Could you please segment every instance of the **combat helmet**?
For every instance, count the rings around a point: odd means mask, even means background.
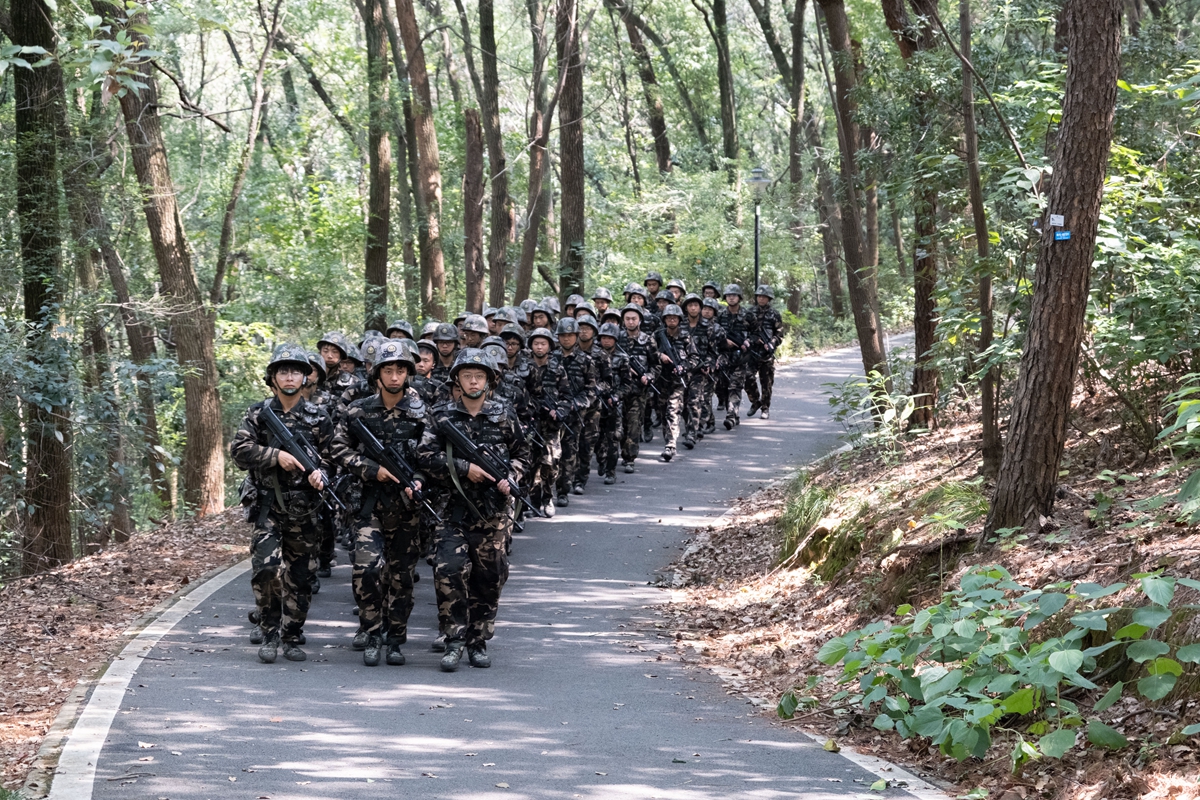
[[[687,293],[681,300],[679,304],[682,307],[686,308],[687,304],[691,302],[703,304],[703,298],[694,293]]]
[[[583,314],[576,317],[575,320],[577,327],[581,327],[587,325],[593,328],[598,334],[599,328],[599,324],[593,316],[589,314]]]
[[[404,364],[410,377],[415,373],[415,360],[409,347],[398,341],[385,340],[377,345],[374,362],[369,373],[372,378],[377,378],[382,367],[387,364],[392,363]]]
[[[456,342],[459,340],[459,332],[455,325],[448,323],[439,323],[433,335],[433,342],[440,342],[447,341]]]
[[[472,332],[487,336],[490,331],[487,321],[483,316],[475,314],[468,314],[463,321],[462,332]]]
[[[611,303],[613,299],[609,290],[605,287],[599,287],[594,290],[591,300],[605,300]]]
[[[556,315],[561,314],[561,307],[557,297],[551,296],[545,296],[542,301],[542,305]]]
[[[573,306],[577,307],[585,301],[585,298],[578,294],[572,294],[566,299],[565,306]]]
[[[578,334],[579,330],[579,326],[577,320],[571,317],[565,317],[558,321],[555,331],[555,335],[574,334]]]
[[[546,339],[552,346],[556,343],[555,340],[554,335],[549,329],[542,327],[532,329],[527,338],[528,343],[532,345],[533,340],[540,337]]]
[[[585,302],[576,307],[575,316],[577,317],[581,314],[588,314],[594,317],[596,316],[596,311],[594,306],[589,302]]]
[[[519,325],[513,324],[508,324],[500,331],[499,336],[502,341],[508,337],[516,338],[520,343],[521,347],[525,348],[526,336],[523,330]]]
[[[731,295],[737,295],[740,299],[744,297],[741,287],[737,284],[731,283],[724,287],[724,291],[722,293],[722,298]]]
[[[391,337],[392,333],[397,331],[403,333],[410,339],[414,339],[414,328],[408,321],[400,319],[391,323],[385,332],[388,337]]]
[[[507,360],[507,346],[504,340],[500,336],[493,335],[485,338],[481,344],[481,349],[487,350],[488,348],[495,347],[500,348],[500,355],[493,358],[499,358],[503,360]]]
[[[266,367],[264,379],[266,384],[270,386],[273,377],[277,370],[286,365],[291,365],[302,371],[306,376],[311,370],[307,351],[293,343],[283,343],[276,346]]]
[[[490,383],[497,379],[497,369],[492,356],[480,348],[464,348],[458,355],[450,369],[449,376],[452,381],[463,368],[479,368],[484,370],[488,375]]]
[[[527,315],[531,314],[533,310],[538,306],[537,302],[531,298],[527,298],[520,303],[519,307],[524,310]]]
[[[374,336],[365,340],[361,347],[361,352],[363,361],[372,365],[376,362],[380,348],[384,342],[392,341],[389,339],[385,339],[380,336]]]
[[[665,289],[658,292],[655,296],[655,301],[666,301],[673,304],[675,301],[675,297],[673,293]]]
[[[336,331],[328,331],[317,343],[317,347],[318,351],[326,344],[336,347],[342,352],[343,358],[347,355],[349,347],[349,341],[343,333]]]
[[[424,324],[422,328],[420,339],[424,340],[434,335],[441,323],[435,321],[431,321]]]
[[[665,288],[667,289],[678,288],[681,293],[686,293],[686,287],[684,283],[679,279],[673,279],[668,282]]]
[[[365,345],[365,343],[372,339],[379,338],[387,338],[383,333],[375,329],[366,329],[358,345],[360,349]]]
[[[661,287],[663,284],[663,279],[661,274],[655,271],[649,271],[646,276],[643,282],[643,286],[650,281],[657,281]]]
[[[309,365],[318,372],[318,381],[324,382],[327,379],[328,371],[324,360],[319,353],[307,353]]]
[[[765,296],[770,299],[774,299],[774,293],[771,287],[765,284],[760,284],[755,291],[755,296]]]
[[[615,338],[619,338],[620,329],[615,323],[607,322],[600,326],[598,336],[603,337],[607,336]]]
[[[716,298],[704,298],[702,301],[703,306],[711,308],[718,313],[720,310],[720,304]]]
[[[674,303],[669,303],[660,314],[664,319],[669,316],[676,316],[682,320],[685,316],[680,306]]]

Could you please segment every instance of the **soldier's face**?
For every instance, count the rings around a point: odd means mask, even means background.
[[[425,348],[421,348],[419,352],[419,359],[416,364],[416,373],[426,378],[432,371],[434,364],[434,356],[432,352]]]
[[[676,330],[679,326],[680,322],[680,318],[672,314],[664,317],[663,321],[666,328],[672,331]]]
[[[488,320],[489,331],[491,335],[498,335],[500,330],[503,326],[501,322],[498,322],[494,317]]]
[[[454,351],[457,342],[449,341],[442,341],[436,343],[439,354],[443,357],[449,357]]]
[[[660,312],[664,310],[669,303],[669,301],[665,299],[660,299],[655,302],[657,302],[657,306]]]
[[[756,301],[759,307],[767,306],[770,302],[770,298],[765,295],[756,295]]]
[[[604,350],[614,350],[616,343],[616,338],[611,336],[600,336],[599,339],[601,346]]]
[[[488,375],[485,370],[473,367],[466,367],[457,372],[457,385],[467,397],[477,398],[488,389]]]
[[[550,342],[540,336],[533,340],[530,346],[533,353],[540,358],[544,357],[550,352]]]
[[[463,340],[466,347],[479,347],[482,342],[483,337],[480,333],[472,331],[463,331]]]
[[[595,330],[589,325],[582,325],[580,329],[579,337],[581,342],[585,344],[592,342],[595,337]]]
[[[284,394],[289,396],[293,395],[300,390],[306,381],[306,373],[293,366],[282,366],[275,371],[274,376],[274,382],[277,389]]]
[[[715,310],[708,306],[704,306],[701,310],[701,314],[704,319],[708,320],[712,320],[715,316]]]
[[[389,363],[382,366],[379,371],[378,378],[379,383],[389,392],[394,394],[399,392],[403,388],[408,376],[408,370],[406,365],[395,363]]]
[[[511,335],[505,338],[506,353],[509,358],[515,358],[520,351],[521,347],[520,341]]]
[[[668,290],[672,293],[677,303],[683,293],[681,289],[677,287],[672,287]]]
[[[686,304],[685,309],[689,319],[695,319],[700,315],[701,304],[693,300],[693,301]]]
[[[326,344],[321,346],[320,350],[320,354],[325,362],[328,370],[332,370],[338,366],[339,362],[343,360],[343,354],[339,348],[331,344]]]
[[[339,362],[338,367],[339,370],[344,373],[353,373],[356,369],[357,365],[352,359],[344,359]]]
[[[565,350],[569,350],[575,347],[578,339],[577,334],[571,333],[562,333],[558,335],[559,345]]]
[[[640,326],[641,318],[639,313],[634,311],[628,311],[623,316],[623,320],[626,331],[637,331]]]
[[[741,301],[741,296],[734,294],[730,294],[725,296],[725,301],[727,305],[731,307],[735,307],[739,305]]]
[[[610,307],[610,303],[608,300],[601,298],[595,298],[593,303],[597,311],[602,314],[604,312]]]
[[[532,318],[533,327],[549,327],[549,317],[543,312],[535,312]]]
[[[661,287],[660,282],[655,280],[649,280],[644,283],[645,288],[652,296],[657,294]]]
[[[638,294],[632,294],[630,297],[630,303],[640,306],[645,306],[646,300],[642,295]]]
[[[718,294],[716,290],[710,287],[703,290],[703,296],[706,298],[717,298]]]

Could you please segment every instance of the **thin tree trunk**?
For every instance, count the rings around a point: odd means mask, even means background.
[[[817,178],[818,190],[814,203],[817,213],[822,241],[825,273],[831,308],[836,319],[845,317],[845,300],[841,277],[841,262],[839,246],[842,236],[842,222],[840,209],[836,201],[832,178],[821,156],[823,144],[814,115],[808,111],[803,126],[813,158],[813,169]]]
[[[857,84],[851,47],[851,40],[843,0],[818,0],[825,19],[836,81],[836,97],[830,99],[836,110],[841,166],[842,190],[841,203],[843,254],[845,260],[849,298],[866,375],[876,371],[883,375],[890,391],[890,370],[887,363],[877,294],[875,270],[865,264],[863,258],[862,227],[857,194],[858,176],[855,145],[860,139],[853,98]],[[823,69],[825,60],[822,54]]]
[[[1060,137],[1046,205],[1048,213],[1063,214],[1071,239],[1056,241],[1057,230],[1044,222],[1026,343],[1013,398],[1009,434],[983,542],[1001,529],[1014,527],[1037,528],[1039,516],[1051,513],[1064,445],[1082,338],[1106,167],[1112,138],[1121,49],[1121,0],[1067,0],[1065,5],[1068,63]]]
[[[559,118],[559,133],[561,178],[560,207],[560,291],[566,294],[583,292],[585,279],[585,187],[583,121],[583,69],[580,42],[577,32],[578,0],[560,0],[556,14],[556,49],[558,69],[563,73]]]
[[[61,245],[56,134],[58,87],[62,80],[57,59],[35,69],[14,69],[15,117],[16,210],[19,219],[28,359],[46,376],[32,386],[45,400],[25,403],[27,432],[24,497],[29,510],[24,527],[22,573],[32,575],[69,561],[73,557],[70,509],[72,479],[70,412],[67,388],[70,361],[53,334],[61,296]],[[57,46],[50,9],[43,0],[23,0],[12,4],[11,26],[15,45],[42,48],[53,57]]]
[[[991,267],[989,261],[989,236],[981,181],[974,104],[974,91],[972,75],[964,68],[962,92],[965,148],[969,183],[969,192],[977,251],[978,290],[981,327],[978,350],[981,356],[990,348],[993,340],[993,299]],[[997,415],[998,368],[994,367],[984,373],[981,384],[982,432],[982,474],[993,479],[999,472],[1003,450]],[[971,17],[970,0],[960,0],[960,50],[964,58],[969,60],[971,56]]]
[[[490,225],[488,249],[489,304],[495,307],[504,306],[508,268],[508,246],[512,238],[514,222],[513,206],[509,191],[508,168],[503,143],[499,107],[499,76],[493,0],[479,0],[480,44],[483,86],[479,95],[487,149],[490,192]]]
[[[396,144],[393,152],[396,158],[396,197],[398,216],[398,223],[404,269],[405,301],[408,317],[415,320],[420,317],[420,277],[413,233],[413,204],[414,198],[412,187],[416,185],[411,173],[416,159],[409,157],[413,138],[411,114],[406,94],[403,90],[408,84],[406,65],[402,46],[393,15],[386,6],[383,20],[389,43],[395,77],[402,91],[397,93],[389,92],[389,105],[390,121]],[[405,96],[403,102],[397,99],[398,94]]]
[[[521,254],[517,270],[513,303],[518,304],[530,296],[539,235],[549,207],[549,199],[544,191],[546,155],[544,131],[550,126],[547,117],[548,99],[545,85],[544,68],[548,50],[545,34],[545,10],[539,0],[526,0],[526,7],[529,18],[533,52],[531,84],[532,106],[529,127],[529,160],[527,193],[525,209],[526,225],[522,238]]]
[[[483,138],[479,110],[467,107],[464,111],[465,131],[465,160],[462,189],[464,212],[464,250],[466,310],[472,313],[482,313],[483,299],[483,283],[486,271],[483,255],[483,203],[484,197],[483,174]]]
[[[659,173],[665,175],[671,171],[671,153],[669,137],[660,87],[647,49],[640,30],[633,22],[627,8],[620,14],[638,71],[646,104],[648,121],[654,145],[656,163]]]
[[[693,4],[701,13],[716,50],[724,165],[727,172],[727,182],[734,191],[727,213],[730,223],[740,225],[740,203],[737,197],[737,188],[740,184],[740,142],[738,136],[733,74],[729,44],[726,0],[711,0],[711,20],[707,8],[702,4],[704,0],[693,0]]]
[[[641,180],[636,149],[633,136],[632,123],[628,99],[628,84],[620,41],[619,27],[616,14],[610,7],[609,14],[613,29],[614,43],[614,49],[620,93],[620,116],[623,129],[627,153],[630,161],[634,186],[635,197],[641,197]]]
[[[396,0],[397,21],[407,60],[409,81],[413,97],[413,115],[416,141],[418,181],[416,191],[422,198],[420,228],[422,236],[419,242],[422,279],[422,311],[424,316],[439,319],[445,318],[446,285],[444,261],[441,241],[440,220],[442,197],[442,184],[438,143],[433,117],[433,107],[421,37],[412,0]]]
[[[388,295],[388,268],[391,198],[391,145],[389,132],[390,88],[386,26],[385,19],[388,13],[385,0],[364,0],[359,9],[363,20],[367,57],[369,198],[364,261],[365,267],[364,316],[366,329],[385,330],[387,325]]]
[[[894,196],[889,192],[888,199],[893,235],[897,256],[898,271],[902,279],[908,279],[907,265],[900,214]]]
[[[864,250],[863,261],[866,266],[877,269],[879,262],[879,228],[878,177],[872,161],[868,159],[868,164],[864,170],[863,206],[864,242]],[[874,131],[865,127],[862,131],[862,149],[867,150],[874,149]]]
[[[214,349],[215,329],[213,313],[204,307],[181,222],[159,117],[157,85],[148,61],[137,66],[137,78],[147,87],[139,92],[127,92],[120,100],[134,168],[143,196],[143,207],[177,346],[185,396],[186,440],[183,459],[185,505],[201,518],[224,509],[224,448]],[[144,24],[144,12],[138,12],[122,26],[130,38],[145,48],[148,40],[131,26]],[[96,14],[121,21],[123,13],[107,2],[92,0]]]
[[[330,95],[317,75],[311,61],[307,58],[282,30],[277,35],[277,40],[280,46],[296,59],[304,71],[310,86],[342,130],[351,141],[360,157],[365,147],[358,132],[341,111]]]
[[[258,138],[266,92],[264,84],[264,75],[268,58],[273,48],[281,21],[280,12],[283,0],[277,0],[271,17],[266,40],[257,66],[253,83],[249,124],[240,159],[235,171],[222,222],[213,280],[209,295],[210,302],[215,306],[221,304],[221,291],[229,260],[234,231],[234,218]]]

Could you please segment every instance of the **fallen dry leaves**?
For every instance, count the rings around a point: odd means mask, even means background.
[[[250,528],[241,521],[239,508],[203,520],[182,522],[135,535],[131,540],[40,575],[11,580],[0,591],[0,670],[5,680],[0,685],[0,760],[3,764],[2,786],[13,789],[22,785],[44,737],[61,707],[80,679],[91,675],[124,645],[122,637],[129,626],[169,596],[216,568],[230,565],[246,558]]]
[[[922,524],[921,496],[941,481],[973,479],[977,465],[979,427],[947,416],[939,433],[903,443],[903,452],[889,462],[872,453],[858,451],[826,461],[812,471],[810,480],[839,492],[834,512],[846,517],[860,512],[864,531],[861,553],[827,583],[805,568],[779,569],[781,536],[777,522],[786,501],[784,486],[771,486],[739,505],[720,525],[700,530],[677,564],[671,602],[660,608],[685,660],[710,668],[725,680],[728,690],[755,701],[771,719],[779,696],[813,674],[835,678],[841,671],[816,662],[816,651],[829,638],[890,616],[899,603],[932,604],[975,563],[1001,563],[1022,583],[1036,587],[1062,580],[1127,581],[1136,572],[1165,568],[1176,576],[1200,577],[1200,533],[1196,528],[1154,523],[1131,507],[1137,500],[1175,491],[1187,473],[1157,474],[1170,463],[1145,454],[1122,437],[1113,404],[1083,396],[1076,409],[1077,426],[1063,463],[1068,471],[1053,514],[1038,536],[978,556],[960,547],[937,552],[938,538],[953,534]],[[999,800],[1141,800],[1194,800],[1200,797],[1200,749],[1194,739],[1108,754],[1095,748],[1072,751],[1065,759],[1033,762],[1017,777],[1009,772],[1012,741],[1000,735],[987,760],[959,763],[940,754],[923,739],[904,741],[871,728],[870,717],[801,710],[793,722],[822,740],[833,739],[900,764],[959,795],[981,786]],[[1151,708],[1128,696],[1106,713],[1106,719],[1144,742],[1163,742],[1183,725],[1200,721],[1200,698],[1178,692]],[[1115,501],[1106,513],[1096,514],[1098,492]],[[836,689],[831,679],[811,694],[827,699]],[[881,559],[899,540],[914,549]],[[1184,634],[1200,640],[1200,618]],[[1121,480],[1099,478],[1105,468],[1121,473]],[[933,552],[918,552],[922,544],[934,544]]]

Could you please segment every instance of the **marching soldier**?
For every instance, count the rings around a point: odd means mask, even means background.
[[[686,328],[683,324],[683,313],[679,306],[673,303],[666,306],[662,313],[663,327],[655,334],[661,363],[659,370],[661,390],[660,417],[664,440],[664,449],[660,457],[668,463],[675,455],[688,376],[699,368],[699,360]]]
[[[643,309],[634,303],[623,308],[624,329],[619,336],[617,347],[627,355],[631,387],[626,396],[623,423],[622,456],[624,472],[628,474],[635,472],[634,462],[639,454],[639,446],[648,395],[652,392],[651,382],[656,378],[659,357],[654,338],[642,330]]]
[[[607,395],[601,401],[600,429],[597,440],[596,455],[599,474],[603,475],[606,486],[616,483],[615,471],[620,453],[623,421],[623,404],[632,384],[629,368],[629,357],[616,346],[621,331],[615,323],[607,322],[600,327],[598,357],[603,363],[606,359],[608,380]]]
[[[334,431],[331,421],[323,411],[300,395],[310,369],[305,351],[293,344],[278,345],[269,362],[265,379],[275,397],[251,405],[229,448],[236,465],[252,473],[251,482],[255,489],[248,510],[255,527],[251,542],[252,582],[259,620],[261,643],[258,654],[263,663],[275,663],[280,646],[287,661],[305,661],[303,628],[311,600],[312,563],[320,548],[321,533],[316,513],[330,464],[325,455]],[[293,435],[303,435],[315,451],[318,468],[306,476],[299,461],[280,446],[281,442],[271,433],[263,416],[268,407]]]
[[[596,367],[589,356],[581,351],[578,345],[579,324],[572,317],[564,317],[558,324],[556,333],[560,350],[558,358],[567,376],[567,419],[572,428],[563,439],[561,464],[558,477],[557,506],[568,506],[570,493],[583,494],[583,486],[575,481],[577,468],[583,446],[588,412],[595,402],[597,379]]]
[[[757,321],[742,306],[742,290],[738,285],[730,283],[724,288],[726,307],[718,316],[717,321],[726,334],[725,349],[730,362],[727,367],[728,381],[728,392],[725,404],[726,414],[724,425],[728,431],[740,423],[741,396],[746,375],[745,361],[746,353],[749,349],[751,334]]]
[[[781,314],[770,305],[774,296],[770,285],[761,285],[756,288],[755,297],[756,304],[751,312],[756,321],[755,326],[756,332],[752,341],[751,350],[753,357],[747,377],[746,392],[751,405],[746,415],[751,418],[761,409],[761,418],[768,421],[772,395],[775,367],[775,351],[782,342],[783,323]]]
[[[554,493],[558,480],[562,451],[563,424],[570,412],[569,383],[561,362],[551,351],[555,337],[547,328],[535,328],[528,340],[531,354],[528,389],[538,422],[538,432],[546,444],[541,450],[540,462],[534,466],[536,473],[532,480],[531,501],[545,517],[553,517],[555,513]]]
[[[425,431],[419,446],[422,467],[450,483],[461,501],[450,504],[447,522],[436,543],[435,585],[440,630],[447,645],[440,666],[445,671],[456,671],[465,652],[472,667],[485,668],[491,665],[486,642],[493,637],[501,590],[508,577],[507,541],[510,534],[509,496],[528,467],[528,446],[521,434],[513,410],[502,400],[487,397],[498,376],[490,357],[478,349],[467,348],[458,355],[450,376],[460,390],[460,398],[439,404],[433,411],[433,424]],[[493,476],[455,452],[448,437],[452,425],[477,445],[488,445],[509,464],[508,475]]]
[[[421,552],[421,508],[414,502],[412,489],[400,485],[401,478],[368,455],[357,424],[361,425],[386,448],[396,448],[411,465],[416,463],[415,443],[421,439],[428,425],[428,409],[416,390],[406,384],[416,367],[410,349],[392,340],[379,347],[370,374],[378,387],[377,394],[351,402],[345,418],[338,424],[331,451],[336,460],[364,483],[362,506],[358,515],[353,554],[353,583],[360,610],[360,627],[368,634],[363,656],[365,666],[378,666],[383,655],[389,665],[403,665],[406,660],[400,648],[407,640],[407,623],[413,608],[413,577]],[[426,481],[419,471],[411,477],[418,492]]]
[[[704,399],[711,396],[708,388],[717,358],[716,344],[725,336],[722,331],[702,315],[703,300],[694,293],[684,297],[683,307],[686,317],[685,328],[696,350],[698,365],[688,377],[684,403],[684,435],[682,442],[686,448],[692,449],[697,441],[704,437]]]

